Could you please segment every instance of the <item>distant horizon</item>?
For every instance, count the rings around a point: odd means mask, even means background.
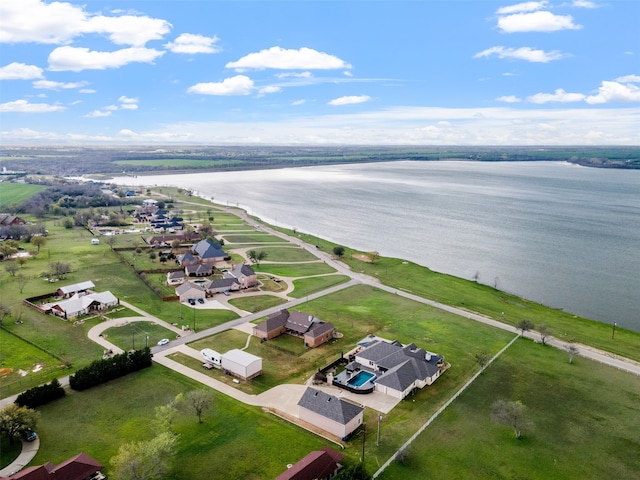
[[[640,2],[592,0],[478,1],[410,0],[278,1],[124,0],[93,2],[35,0],[1,0],[0,47],[0,105],[2,142],[20,145],[108,145],[323,146],[566,146],[632,146],[640,144],[640,29]]]

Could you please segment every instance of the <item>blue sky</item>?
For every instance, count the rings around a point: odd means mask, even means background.
[[[277,1],[153,0],[58,2],[39,0],[0,0],[0,128],[3,144],[83,144],[336,145],[640,145],[640,4],[637,0],[607,1],[378,1]]]

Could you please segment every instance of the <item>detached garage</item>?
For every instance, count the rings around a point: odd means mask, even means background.
[[[221,355],[221,368],[232,375],[244,380],[248,380],[262,374],[262,358],[238,349],[233,349]]]

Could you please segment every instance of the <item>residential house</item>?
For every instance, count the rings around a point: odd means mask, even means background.
[[[375,385],[375,390],[397,398],[404,398],[415,390],[432,384],[446,368],[443,356],[432,353],[418,347],[412,343],[404,345],[397,341],[388,342],[382,339],[375,339],[366,343],[363,349],[355,355],[355,365],[376,374]]]
[[[41,307],[44,311],[61,317],[67,319],[83,315],[88,314],[94,311],[101,311],[118,304],[119,300],[109,291],[103,291],[105,292],[84,294],[76,293],[71,297],[59,302],[44,305]]]
[[[189,265],[185,266],[185,275],[189,276],[200,277],[208,276],[212,275],[213,271],[213,266],[210,264],[205,264],[201,263],[199,264]]]
[[[27,223],[22,218],[8,214],[0,214],[0,227],[5,227],[15,225],[19,225]]]
[[[177,270],[179,271],[175,271],[169,272],[167,274],[167,284],[170,285],[179,285],[185,282],[185,274],[183,270]]]
[[[334,326],[329,322],[325,322],[314,316],[298,311],[290,312],[285,309],[274,313],[269,316],[266,321],[253,327],[253,335],[259,337],[264,341],[274,338],[284,333],[303,338],[305,345],[309,347],[314,348],[328,341],[333,337],[336,330]]]
[[[91,281],[86,281],[78,283],[61,287],[57,289],[56,293],[57,297],[68,298],[77,293],[83,294],[95,287],[94,283]]]
[[[298,403],[300,419],[336,436],[344,440],[363,423],[363,419],[364,407],[355,404],[316,389],[309,387],[305,391]]]
[[[254,286],[258,285],[257,275],[251,266],[244,264],[237,264],[233,265],[229,271],[224,273],[223,277],[231,277],[237,279],[240,289],[250,288]]]
[[[220,261],[224,261],[228,256],[222,249],[220,244],[210,239],[204,239],[195,244],[192,249],[192,253],[197,253],[201,263],[209,263],[213,264]]]
[[[321,450],[311,452],[290,467],[284,472],[277,476],[275,480],[331,480],[335,475],[342,466],[340,463],[344,458],[342,454],[329,447],[324,446]]]
[[[221,355],[221,368],[232,375],[244,380],[248,380],[262,374],[262,358],[238,349],[233,349]]]
[[[81,453],[57,465],[48,462],[43,465],[28,467],[7,477],[0,477],[0,480],[102,480],[106,478],[101,472],[104,467],[96,460],[85,453]]]
[[[187,301],[190,299],[196,300],[202,298],[203,300],[206,296],[205,290],[200,285],[189,282],[184,282],[175,289],[176,295],[179,296],[181,302]]]
[[[185,266],[194,265],[198,264],[199,261],[197,257],[188,252],[185,253],[177,256],[176,260],[180,266]]]
[[[205,286],[206,291],[210,294],[218,293],[226,291],[236,291],[240,289],[240,286],[237,279],[233,278],[224,278],[212,280],[208,283]]]

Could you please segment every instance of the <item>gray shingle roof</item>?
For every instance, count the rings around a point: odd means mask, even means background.
[[[347,424],[353,419],[364,411],[364,407],[359,406],[319,390],[311,388],[307,388],[297,405],[343,425]]]

